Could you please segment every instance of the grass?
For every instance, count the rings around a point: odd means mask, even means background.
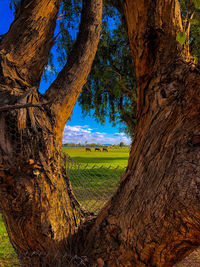
[[[19,262],[18,261],[17,256],[9,240],[8,236],[3,220],[1,213],[0,216],[0,267],[9,267],[20,266]]]
[[[86,167],[88,168],[72,168],[70,172],[70,180],[76,196],[80,204],[86,209],[92,212],[97,213],[113,194],[116,189],[122,175],[124,174],[125,168],[114,168],[98,167],[92,168]]]
[[[104,168],[99,168],[103,165],[107,167],[111,165],[114,167],[120,166],[122,167],[126,167],[128,159],[129,149],[110,149],[109,152],[94,152],[94,148],[91,152],[87,152],[82,148],[64,148],[63,151],[69,154],[72,159],[80,163],[85,163],[78,169],[79,173],[78,177],[87,177],[91,176],[93,180],[89,182],[91,182],[93,186],[97,186],[98,190],[102,195],[112,190],[112,184],[116,181],[116,177],[119,177],[120,173],[120,170],[116,170]],[[3,220],[0,213],[0,267],[17,267],[21,265],[18,262],[17,257],[10,243]],[[71,180],[75,190],[79,190],[79,193],[83,201],[89,206],[96,205],[96,201],[95,197],[91,198],[86,195],[85,192],[87,189],[88,183],[88,179],[81,179],[81,185],[80,182],[80,178],[77,182],[77,170],[72,170],[73,174]],[[195,267],[200,266],[200,250],[197,250],[184,260],[180,263],[173,267]],[[95,168],[91,169],[91,167],[85,168],[84,165],[86,164],[90,164],[90,166],[97,165]],[[103,205],[103,202],[99,201],[98,205]],[[97,189],[94,189],[94,192],[97,192]]]
[[[129,148],[109,149],[108,148],[109,152],[104,152],[94,151],[94,148],[92,148],[92,152],[86,152],[84,148],[63,148],[63,152],[65,152],[69,154],[71,158],[79,163],[83,163],[79,169],[80,170],[72,169],[71,181],[72,185],[79,197],[80,202],[85,203],[85,207],[90,209],[92,208],[97,210],[105,203],[106,194],[112,194],[113,189],[113,185],[120,179],[120,176],[127,164],[129,153]],[[1,214],[0,215],[0,267],[13,267],[20,266],[17,259],[17,256],[10,242]],[[92,196],[84,193],[88,190],[89,183],[90,184],[90,188],[93,192]],[[114,168],[107,169],[110,165],[115,168],[118,166],[123,167],[123,168],[112,169]],[[99,200],[99,194],[105,197]],[[85,167],[88,163],[91,166]],[[95,164],[96,168],[92,168]],[[102,167],[103,164],[106,167]],[[88,184],[88,178],[90,179]]]
[[[96,151],[93,147],[91,152],[86,152],[85,148],[63,148],[63,152],[67,153],[73,159],[73,163],[69,163],[67,160],[67,166],[69,166],[70,172],[70,178],[72,186],[79,202],[85,209],[95,213],[97,213],[101,208],[108,200],[112,195],[116,189],[119,181],[124,172],[127,165],[129,153],[129,148],[108,149],[108,152],[104,151]]]
[[[129,148],[108,149],[108,152],[104,151],[99,152],[99,151],[94,152],[94,148],[91,148],[92,152],[87,152],[86,153],[85,148],[63,148],[63,152],[68,153],[72,159],[80,163],[96,165],[101,166],[103,165],[108,167],[109,166],[117,167],[118,165],[122,167],[126,167],[127,165],[129,154]]]

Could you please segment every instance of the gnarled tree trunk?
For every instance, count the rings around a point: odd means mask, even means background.
[[[61,154],[62,134],[64,127],[71,114],[74,105],[90,70],[97,47],[98,41],[100,36],[102,0],[83,1],[83,8],[79,34],[75,45],[66,65],[60,73],[57,78],[44,95],[38,94],[38,87],[42,73],[47,62],[49,53],[54,40],[53,35],[61,0],[22,1],[21,9],[0,45],[0,105],[0,205],[6,224],[8,233],[11,241],[24,266],[49,266],[55,264],[59,266],[65,266],[75,252],[71,246],[71,238],[75,235],[80,224],[90,215],[81,209],[73,194],[69,183],[63,175]]]
[[[87,256],[89,266],[134,266],[172,266],[200,244],[199,209],[200,128],[199,124],[200,102],[199,90],[200,78],[199,71],[188,51],[188,42],[182,47],[176,40],[177,33],[183,31],[178,0],[165,0],[161,1],[147,0],[123,0],[123,5],[136,74],[138,87],[137,104],[137,126],[127,169],[117,192],[101,211],[97,218],[91,221],[88,214],[82,210],[74,197],[69,185],[63,178],[60,155],[63,128],[88,74],[96,49],[99,36],[99,27],[101,16],[101,0],[84,1],[83,16],[78,40],[68,62],[44,96],[37,94],[37,88],[47,57],[50,47],[59,1],[30,1],[26,0],[22,9],[21,15],[15,20],[6,36],[0,45],[1,67],[0,93],[1,97],[0,136],[0,202],[11,241],[25,266],[51,266],[56,263],[64,267],[72,255]],[[29,28],[26,24],[22,30],[23,42],[17,42],[16,28],[27,19]],[[43,51],[44,44],[47,50]]]
[[[102,258],[107,266],[170,266],[179,261],[200,245],[200,226],[199,198],[200,142],[200,100],[199,91],[200,73],[188,51],[188,42],[183,47],[177,42],[176,37],[179,32],[183,31],[179,5],[179,1],[158,1],[124,0],[123,3],[137,80],[137,124],[127,169],[126,173],[116,194],[102,210],[88,236],[88,242],[84,252],[92,258]],[[92,245],[96,249],[91,249]]]

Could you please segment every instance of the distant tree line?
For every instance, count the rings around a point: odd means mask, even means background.
[[[106,147],[115,148],[124,147],[128,147],[131,145],[126,145],[125,143],[121,142],[118,144],[112,144],[106,145],[106,144],[90,143],[85,144],[77,143],[79,144],[73,143],[67,143],[63,144],[63,147]]]

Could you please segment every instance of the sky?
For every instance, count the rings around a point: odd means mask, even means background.
[[[81,108],[77,103],[74,108],[70,121],[66,125],[64,129],[63,136],[63,143],[79,143],[84,144],[88,143],[109,144],[118,144],[123,141],[126,144],[130,144],[131,140],[123,133],[119,130],[122,125],[114,127],[107,120],[104,127],[100,124],[95,121],[91,116],[87,116],[83,117],[82,114]],[[9,27],[13,20],[13,16],[12,12],[9,7],[9,0],[0,0],[0,35],[6,33],[9,29]],[[52,81],[53,77],[46,82],[42,79],[40,86],[40,91],[43,92],[47,89]]]

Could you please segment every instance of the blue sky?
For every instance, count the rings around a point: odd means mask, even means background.
[[[74,108],[73,113],[70,120],[65,127],[63,135],[63,143],[80,143],[84,144],[86,142],[91,143],[93,142],[101,144],[118,144],[121,142],[128,144],[130,143],[130,139],[123,133],[118,132],[121,125],[117,127],[113,127],[107,120],[104,127],[100,124],[96,122],[92,117],[88,116],[83,117],[80,106],[77,103]],[[9,7],[9,0],[0,0],[0,35],[6,33],[9,29],[9,27],[13,19],[13,15]],[[52,81],[53,77],[47,82],[42,81],[40,87],[42,91],[46,90],[49,86]]]

